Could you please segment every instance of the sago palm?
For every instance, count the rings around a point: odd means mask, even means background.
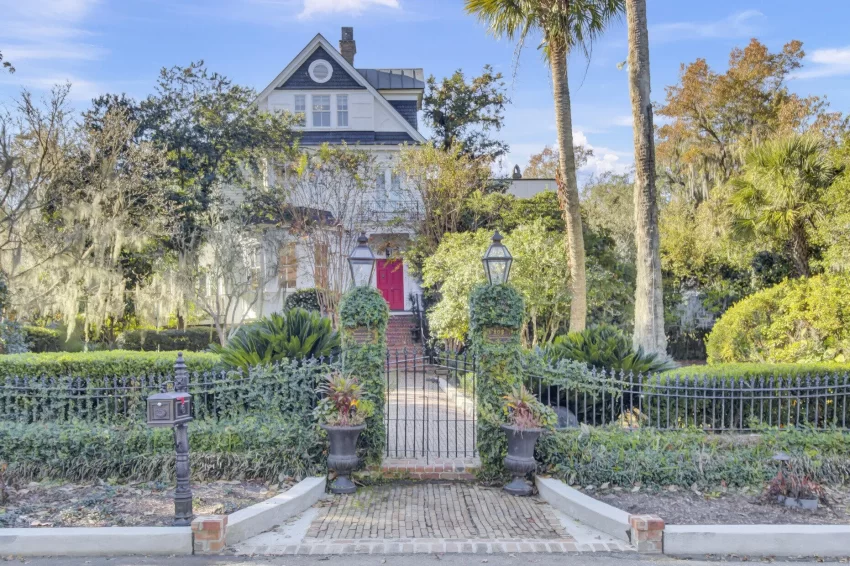
[[[466,0],[467,13],[475,14],[486,24],[493,35],[517,41],[519,50],[531,33],[538,32],[542,35],[541,48],[549,64],[552,77],[557,135],[560,152],[558,174],[559,199],[563,208],[567,232],[567,243],[570,266],[572,297],[570,317],[570,331],[579,331],[585,329],[587,310],[585,256],[573,141],[570,98],[568,80],[567,55],[577,49],[588,58],[593,43],[611,21],[623,13],[625,0]]]
[[[824,194],[842,171],[830,158],[828,145],[822,138],[809,134],[797,134],[764,142],[750,150],[745,157],[743,173],[732,181],[731,205],[736,217],[736,229],[746,235],[760,235],[778,241],[786,246],[799,276],[808,276],[810,272],[809,261],[810,233],[826,212]]]

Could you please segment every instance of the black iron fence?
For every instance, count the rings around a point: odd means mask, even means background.
[[[135,377],[118,377],[90,380],[72,377],[9,378],[0,385],[0,420],[28,423],[78,421],[116,423],[127,421],[145,422],[146,397],[174,380],[172,375],[161,374]],[[245,374],[238,372],[211,372],[195,373],[190,376],[189,390],[193,403],[193,415],[195,419],[231,419],[243,415],[260,412],[285,412],[291,415],[308,417],[317,401],[316,386],[338,363],[337,359],[323,358],[298,362],[286,362],[252,370]]]
[[[660,429],[677,429],[694,427],[710,431],[747,431],[759,426],[781,427],[848,428],[848,395],[850,391],[850,378],[847,373],[833,373],[787,376],[753,377],[737,377],[638,375],[602,370],[591,370],[583,378],[559,379],[555,371],[540,375],[526,374],[526,385],[543,403],[552,407],[558,413],[560,427],[576,426],[580,423],[596,426],[615,423],[625,427],[652,427]]]

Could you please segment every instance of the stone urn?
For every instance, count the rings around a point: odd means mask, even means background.
[[[359,461],[356,451],[357,440],[361,432],[366,428],[365,424],[353,426],[333,426],[321,424],[321,427],[328,433],[330,448],[327,464],[329,469],[336,473],[336,477],[329,487],[332,494],[350,494],[355,493],[356,487],[349,477],[350,473],[357,468]]]
[[[533,487],[525,479],[526,475],[536,469],[536,462],[534,458],[534,450],[537,439],[543,432],[543,428],[519,428],[512,425],[502,424],[501,429],[507,434],[508,446],[508,453],[504,461],[505,468],[513,475],[513,480],[503,488],[513,496],[531,496]]]

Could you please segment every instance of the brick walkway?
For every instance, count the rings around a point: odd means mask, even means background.
[[[511,497],[499,489],[487,488],[474,484],[446,483],[426,483],[420,484],[384,486],[361,490],[355,495],[336,498],[323,508],[308,530],[307,539],[398,539],[402,538],[471,539],[570,539],[548,505],[536,498],[523,498]]]

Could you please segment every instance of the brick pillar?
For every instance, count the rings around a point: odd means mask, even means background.
[[[191,524],[191,528],[193,536],[193,542],[194,554],[219,554],[225,547],[226,528],[228,519],[228,515],[208,515],[206,516],[199,516],[194,519]]]
[[[639,553],[652,554],[661,554],[663,551],[664,520],[659,517],[651,515],[630,515],[631,535],[631,543],[636,548]]]

